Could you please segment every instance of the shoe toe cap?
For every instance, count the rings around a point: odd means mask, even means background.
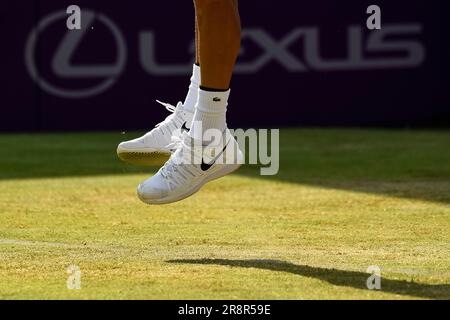
[[[147,203],[151,204],[153,201],[157,201],[167,197],[169,191],[165,189],[160,187],[153,186],[151,183],[147,182],[143,182],[138,186],[137,191],[137,192],[139,199],[146,203]]]
[[[118,152],[122,151],[126,151],[142,149],[146,147],[145,146],[142,142],[134,140],[129,141],[123,142],[119,144],[117,150]]]

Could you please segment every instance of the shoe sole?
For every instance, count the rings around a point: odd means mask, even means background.
[[[225,176],[230,174],[238,170],[241,166],[241,164],[234,165],[228,165],[222,169],[211,175],[206,177],[198,184],[191,189],[184,193],[180,195],[154,200],[149,200],[142,197],[137,193],[139,199],[143,202],[149,205],[157,205],[168,204],[180,201],[185,199],[189,197],[197,192],[207,183]]]
[[[134,151],[118,150],[117,155],[120,160],[124,162],[132,165],[143,166],[152,166],[161,165],[165,163],[169,159],[171,154],[170,152],[157,151],[153,150],[145,151],[142,150],[138,151]]]

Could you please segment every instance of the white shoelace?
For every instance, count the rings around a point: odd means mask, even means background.
[[[184,138],[185,140],[185,134],[187,133],[184,133],[184,134],[180,136],[174,135],[171,138],[171,143],[166,147],[170,150],[174,150],[172,151],[174,152],[179,149],[182,145]]]
[[[183,183],[187,180],[189,175],[193,177],[195,176],[193,172],[187,168],[190,159],[188,158],[191,154],[191,147],[187,144],[183,142],[190,138],[186,132],[180,137],[172,136],[172,142],[169,146],[170,149],[176,149],[172,156],[161,169],[161,175],[169,182],[169,186],[172,188],[179,185]]]
[[[167,133],[170,135],[174,134],[173,133],[177,128],[177,126],[181,126],[182,124],[182,120],[179,116],[179,115],[176,111],[181,109],[182,108],[182,104],[183,103],[179,102],[176,107],[168,103],[165,103],[158,100],[155,101],[160,104],[166,108],[171,113],[166,119],[155,126],[155,128],[158,128],[164,136],[164,129],[166,129]]]

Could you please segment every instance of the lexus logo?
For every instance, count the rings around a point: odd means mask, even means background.
[[[67,89],[56,86],[50,83],[39,74],[36,61],[36,47],[39,35],[43,33],[49,26],[61,20],[65,20],[67,16],[65,11],[56,12],[44,18],[31,33],[26,42],[25,55],[26,66],[30,75],[39,86],[48,93],[63,98],[86,98],[98,95],[111,88],[125,68],[127,57],[127,48],[123,35],[117,26],[109,18],[102,14],[98,14],[89,10],[83,10],[82,26],[81,30],[67,31],[51,61],[53,72],[61,78],[72,79],[103,79],[101,83],[89,88],[79,89]],[[86,66],[80,65],[74,66],[70,64],[70,61],[87,31],[90,30],[95,20],[97,20],[104,24],[112,34],[116,42],[117,51],[117,55],[115,63],[111,65],[98,65]],[[61,24],[65,29],[65,22]]]
[[[269,65],[276,63],[289,73],[319,72],[345,72],[356,70],[408,69],[422,66],[426,58],[426,48],[420,39],[423,33],[421,23],[385,25],[382,30],[366,33],[361,25],[348,25],[345,43],[347,50],[346,56],[338,58],[324,58],[321,49],[322,35],[319,27],[296,27],[289,31],[282,37],[278,39],[265,30],[260,28],[242,30],[244,53],[235,69],[237,74],[256,74]],[[65,12],[56,12],[45,17],[31,33],[26,43],[25,57],[27,69],[34,80],[45,92],[63,98],[86,98],[98,95],[112,87],[125,68],[127,57],[127,45],[121,32],[114,22],[104,15],[84,9],[81,30],[67,31],[50,61],[53,73],[61,79],[99,79],[103,81],[92,87],[81,89],[69,89],[55,86],[39,74],[36,62],[36,47],[38,39],[51,25],[67,17]],[[114,65],[100,65],[96,64],[88,66],[70,64],[71,58],[79,47],[81,41],[96,20],[100,21],[111,33],[115,39],[117,56]],[[159,63],[156,58],[157,48],[155,31],[140,31],[138,39],[139,62],[144,71],[151,76],[186,76],[192,68],[192,62],[182,63]],[[245,54],[245,46],[248,42],[257,46],[259,54],[248,59]],[[301,49],[293,50],[294,44],[301,44]],[[64,29],[66,24],[60,23]],[[186,50],[187,55],[192,54]]]

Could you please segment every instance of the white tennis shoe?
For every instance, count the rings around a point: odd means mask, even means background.
[[[180,101],[176,107],[169,104],[158,101],[157,102],[166,107],[166,109],[172,113],[164,121],[160,123],[151,131],[139,138],[120,143],[117,149],[117,155],[121,160],[130,164],[139,165],[151,165],[156,163],[165,161],[169,158],[172,151],[169,145],[171,144],[173,135],[181,135],[184,131],[188,132],[192,123],[194,114],[185,108]]]
[[[196,141],[184,132],[180,138],[174,138],[175,142],[170,146],[176,148],[176,150],[167,162],[154,176],[140,184],[137,189],[138,197],[144,202],[148,204],[164,204],[176,202],[186,198],[197,192],[206,183],[229,174],[237,170],[244,163],[244,156],[239,147],[237,142],[228,129],[222,134],[219,132],[217,140],[204,147],[201,141]]]

